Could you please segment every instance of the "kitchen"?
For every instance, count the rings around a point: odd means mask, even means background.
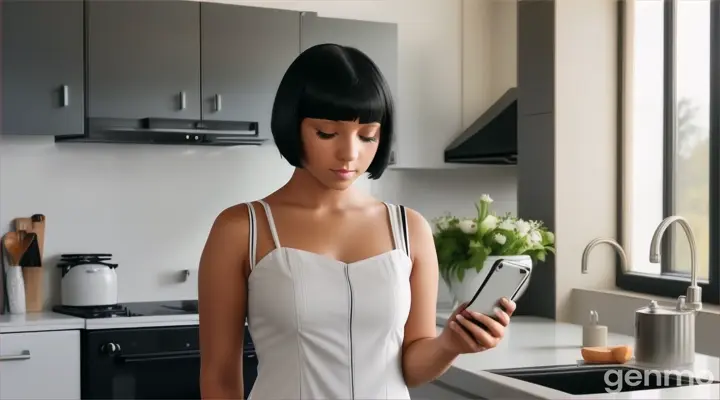
[[[393,59],[373,35],[388,34],[379,41],[396,49],[397,67],[387,69],[398,93],[399,134],[395,167],[378,182],[357,182],[384,200],[414,207],[430,219],[446,211],[471,216],[475,199],[485,192],[493,195],[495,211],[531,215],[551,223],[559,238],[557,256],[532,279],[539,284],[527,292],[537,304],[526,305],[520,318],[539,318],[583,324],[589,307],[598,308],[603,322],[610,323],[609,303],[587,300],[599,290],[615,288],[613,254],[608,248],[595,250],[589,274],[581,274],[579,264],[583,247],[596,236],[616,236],[616,219],[600,216],[617,214],[615,174],[598,175],[596,170],[616,170],[613,118],[615,99],[605,88],[615,86],[614,51],[608,51],[616,41],[614,7],[607,1],[594,0],[580,7],[556,0],[557,36],[583,39],[553,43],[547,28],[529,18],[513,1],[395,1],[313,2],[226,1],[225,7],[259,6],[286,10],[282,17],[298,25],[302,11],[304,35],[292,36],[298,29],[282,30],[295,40],[348,40],[391,65]],[[16,355],[5,335],[23,334],[18,355],[32,344],[32,359],[14,372],[2,362],[0,372],[14,384],[2,384],[0,398],[78,398],[84,388],[80,337],[112,328],[172,328],[181,333],[198,322],[192,308],[196,294],[199,253],[215,214],[228,205],[260,198],[285,181],[291,170],[270,144],[226,147],[54,142],[54,132],[39,125],[73,126],[38,114],[30,135],[0,135],[0,225],[8,230],[15,218],[42,213],[46,218],[42,292],[44,313],[0,316],[0,356]],[[166,23],[169,38],[184,37],[179,49],[128,25],[136,23],[152,32],[169,13],[156,4],[154,12],[100,13],[103,24],[92,24],[101,34],[87,44],[101,73],[90,74],[88,98],[67,83],[68,110],[88,100],[90,112],[122,118],[146,116],[149,109],[158,117],[179,104],[188,115],[233,110],[233,97],[213,95],[225,87],[212,81],[230,71],[242,71],[245,83],[281,75],[292,55],[280,37],[261,34],[277,28],[232,7],[201,14],[223,22],[199,24],[190,12],[176,14],[189,22],[182,24]],[[542,130],[536,135],[523,135],[523,122],[518,126],[518,150],[535,149],[534,157],[520,158],[517,166],[460,165],[444,162],[444,149],[511,88],[528,81],[539,98],[547,87],[537,84],[553,65],[541,51],[522,51],[530,36],[539,41],[530,48],[555,51],[555,114],[576,118],[558,118],[556,129]],[[109,253],[116,268],[119,303],[163,302],[156,309],[132,311],[141,314],[157,314],[160,309],[170,315],[121,318],[75,318],[49,312],[61,301],[60,254]],[[463,359],[439,382],[475,397],[507,397],[509,392],[475,392],[484,380],[472,371],[506,367],[485,367],[491,358],[541,357],[542,365],[575,363],[580,350],[545,351],[546,359],[524,350],[510,336],[507,349]],[[117,84],[117,76],[149,74],[165,85],[167,71],[179,71],[174,80],[199,79],[196,68],[180,60],[202,56],[184,48],[192,45],[212,52],[206,57],[228,57],[221,43],[244,48],[234,60],[202,64],[205,101],[192,89],[168,89],[177,104]],[[37,19],[46,33],[23,39],[43,50],[60,31],[83,41],[83,15],[73,11],[67,18]],[[141,392],[82,394],[88,398],[163,397],[138,379],[152,363],[127,363],[116,379],[125,379],[124,390],[145,390]],[[243,91],[242,113],[251,121],[266,119],[272,90],[265,86]],[[134,54],[135,65],[156,64],[150,69],[125,69],[106,60],[123,60],[116,52],[142,40],[149,42]],[[698,318],[698,353],[710,352],[710,333],[719,323],[708,313]],[[70,70],[83,72],[83,46],[64,44]],[[177,27],[186,25],[215,34],[239,31],[230,39],[216,36],[213,44],[200,47],[201,35]],[[633,311],[637,306],[614,306],[627,311],[612,330],[630,335]],[[580,345],[576,328],[567,327],[570,336],[538,345]],[[180,333],[167,343],[197,349],[191,332],[185,341]],[[585,74],[593,78],[582,95],[575,92],[574,85]],[[443,284],[438,310],[448,309],[452,300]],[[33,376],[48,376],[47,385],[27,385],[29,370]],[[242,33],[245,29],[270,42],[260,47]],[[695,392],[699,398],[718,398],[716,384],[713,393]],[[418,397],[457,398],[457,393],[441,395],[422,394]],[[594,174],[594,181],[577,181],[576,175]],[[581,143],[575,132],[582,129],[590,143]],[[157,46],[176,53],[154,55]],[[536,127],[546,120],[539,116],[532,122]],[[142,354],[180,349],[153,349]],[[4,94],[3,107],[13,107]],[[116,343],[116,335],[101,344]],[[192,373],[191,368],[182,369],[181,376]],[[246,23],[233,23],[233,14]],[[630,337],[613,338],[626,344]],[[271,66],[261,61],[271,55]],[[588,208],[599,216],[587,217]],[[47,78],[32,81],[47,85]],[[172,393],[168,397],[189,397]]]

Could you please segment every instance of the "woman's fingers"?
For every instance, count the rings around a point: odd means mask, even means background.
[[[480,351],[480,347],[477,341],[473,339],[470,335],[460,323],[461,322],[451,321],[449,325],[452,330],[458,335],[465,344],[470,351],[471,352],[475,352]]]
[[[487,332],[476,323],[478,322],[483,323],[479,321],[474,321],[465,317],[459,314],[457,320],[465,327],[472,337],[472,338],[476,343],[479,342],[481,346],[487,348],[491,348],[495,346],[496,339],[492,335],[491,333]]]
[[[500,307],[503,309],[508,316],[512,316],[517,306],[515,302],[510,300],[506,298],[502,298],[499,302]]]
[[[506,313],[501,309],[501,308],[497,307],[494,309],[495,315],[496,318],[497,316],[497,321],[506,328],[509,325],[510,321],[510,316]]]
[[[487,332],[493,337],[498,338],[502,338],[504,331],[504,327],[502,323],[486,315],[481,313],[471,312],[471,317],[478,323],[487,328]]]

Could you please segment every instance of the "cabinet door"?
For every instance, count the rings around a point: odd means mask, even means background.
[[[86,24],[88,73],[88,113],[90,117],[130,118],[134,119],[147,117],[168,118],[200,119],[200,3],[192,1],[166,1],[124,0],[120,1],[89,1],[85,3],[87,16]]]
[[[2,134],[34,134],[47,135],[82,134],[84,127],[83,2],[78,1],[37,0],[7,0],[0,2],[2,63],[1,70]]]
[[[318,44],[331,43],[347,46],[354,47],[368,55],[378,66],[388,83],[397,103],[398,83],[398,33],[397,24],[354,20],[319,17],[313,13],[304,13],[302,17],[301,32],[301,51]],[[395,118],[395,130],[398,131],[397,118]]]
[[[206,120],[226,120],[258,122],[260,137],[271,138],[270,119],[276,90],[287,68],[299,54],[300,44],[300,12],[204,2],[201,6],[201,27],[202,101],[202,118]]]
[[[1,334],[0,340],[0,400],[16,400],[27,399],[31,400],[50,399],[57,400],[74,399],[80,399],[81,392],[80,357],[80,335],[78,330],[70,331],[35,332]]]
[[[520,0],[518,4],[518,32],[518,91],[519,95],[518,112],[522,115],[529,115],[553,112],[554,108],[554,23],[555,5],[553,0],[546,1]]]

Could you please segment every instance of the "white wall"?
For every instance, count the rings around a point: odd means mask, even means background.
[[[555,155],[555,204],[557,249],[556,264],[556,314],[558,320],[568,321],[571,314],[571,292],[573,288],[615,288],[614,255],[607,247],[598,247],[592,254],[589,274],[581,275],[581,256],[586,244],[596,237],[616,237],[616,192],[617,140],[616,118],[617,58],[617,25],[616,2],[612,0],[556,0],[555,21]]]
[[[178,283],[179,271],[196,269],[207,232],[216,214],[229,205],[261,198],[283,184],[292,170],[279,156],[275,147],[218,149],[131,145],[55,144],[50,137],[26,138],[0,136],[0,226],[5,232],[14,218],[41,212],[47,216],[46,250],[47,307],[59,299],[58,272],[54,267],[56,257],[63,253],[109,252],[119,264],[120,301],[135,301],[196,298],[196,282]],[[432,140],[435,131],[459,133],[508,87],[514,84],[514,73],[509,72],[496,79],[489,79],[493,70],[513,71],[500,65],[513,59],[514,37],[496,35],[483,50],[461,59],[461,36],[476,38],[496,11],[487,3],[486,14],[465,14],[465,21],[475,19],[475,29],[460,30],[461,0],[245,1],[235,3],[314,11],[322,15],[398,22],[400,38],[399,104],[402,132],[409,140],[401,145],[420,140]],[[484,192],[495,198],[497,212],[514,211],[516,206],[514,173],[511,167],[438,171],[418,170],[389,171],[380,182],[372,182],[372,191],[385,200],[406,204],[421,211],[429,219],[445,212],[472,214],[474,201]],[[489,82],[487,87],[470,85],[461,91],[460,80]],[[465,10],[474,10],[486,0],[465,0]],[[370,181],[364,180],[358,184],[370,191]]]

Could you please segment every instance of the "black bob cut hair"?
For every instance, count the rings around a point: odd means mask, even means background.
[[[328,43],[313,46],[301,53],[288,68],[278,88],[272,109],[271,128],[275,143],[281,155],[294,167],[303,168],[304,152],[300,130],[301,121],[306,118],[326,119],[336,121],[359,121],[359,123],[381,123],[377,152],[367,171],[370,179],[379,179],[389,164],[393,139],[394,105],[391,90],[379,68],[366,54],[355,48]]]

